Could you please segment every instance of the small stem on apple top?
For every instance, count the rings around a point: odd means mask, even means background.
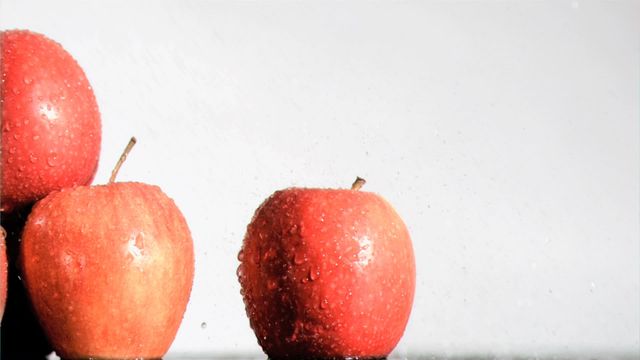
[[[360,189],[366,182],[366,180],[360,177],[357,177],[355,181],[353,183],[351,187],[351,190],[356,190],[354,191],[360,190]]]
[[[137,142],[136,138],[132,136],[129,142],[125,148],[114,168],[112,171],[111,176],[108,183],[110,184],[114,182],[120,168],[126,159],[131,150],[136,143]]]

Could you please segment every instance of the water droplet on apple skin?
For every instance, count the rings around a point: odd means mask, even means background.
[[[244,266],[245,265],[241,264],[237,267],[236,273],[236,277],[237,276],[239,280],[244,280],[245,274],[244,270]]]
[[[271,247],[264,252],[264,253],[262,257],[262,262],[265,263],[271,262],[272,260],[276,258],[277,254],[277,250],[275,248]]]
[[[55,167],[59,165],[59,161],[57,152],[53,152],[49,154],[46,161],[47,163],[50,167]]]
[[[294,253],[294,264],[298,265],[302,265],[303,264],[308,260],[307,257],[307,256],[303,249],[296,249]]]
[[[329,303],[327,299],[325,298],[323,298],[320,303],[319,306],[320,309],[323,310],[327,309],[329,307]]]
[[[250,258],[250,262],[254,265],[259,265],[260,261],[260,254],[258,252],[254,252],[249,258]]]
[[[267,289],[270,290],[274,290],[278,288],[278,282],[276,280],[272,279],[268,279],[267,282]]]
[[[320,276],[320,270],[318,269],[311,269],[309,270],[309,274],[308,276],[310,281],[313,281],[317,280]]]

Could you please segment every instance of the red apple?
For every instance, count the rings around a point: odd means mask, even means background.
[[[174,202],[163,193],[159,187],[140,183],[110,183],[106,185],[84,186],[54,192],[35,204],[29,216],[23,232],[21,248],[23,279],[37,316],[59,357],[72,359],[87,358],[129,359],[140,358],[160,358],[167,352],[179,328],[190,294],[194,272],[194,255],[192,239],[186,221]]]
[[[238,256],[241,263],[238,272],[247,313],[252,327],[263,350],[272,359],[371,357],[386,357],[398,343],[405,329],[411,309],[415,290],[415,262],[411,241],[405,224],[389,203],[374,193],[358,191],[361,181],[356,181],[352,190],[291,188],[275,192],[257,210],[247,230],[242,249]]]
[[[11,30],[0,32],[0,97],[2,138],[1,143],[1,172],[0,209],[6,213],[17,207],[32,203],[54,190],[90,183],[96,172],[100,150],[101,134],[101,124],[99,110],[91,87],[82,69],[73,58],[61,45],[42,35],[28,31]]]

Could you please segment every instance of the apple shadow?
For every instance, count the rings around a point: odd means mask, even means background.
[[[7,359],[42,360],[53,351],[34,313],[26,290],[22,282],[18,265],[18,260],[20,237],[23,227],[30,209],[24,209],[14,214],[1,216],[1,224],[7,233],[6,246],[8,262],[8,274],[7,299],[4,313],[0,327],[0,359]]]

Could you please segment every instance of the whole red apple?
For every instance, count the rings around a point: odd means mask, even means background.
[[[242,249],[238,256],[241,263],[238,272],[247,313],[252,327],[263,350],[272,359],[371,357],[386,357],[398,343],[405,329],[411,309],[415,290],[415,262],[411,241],[405,224],[390,204],[377,194],[357,190],[362,181],[356,181],[352,190],[291,188],[275,192],[257,210],[247,230]]]
[[[2,136],[1,141],[1,174],[0,209],[7,213],[15,207],[32,203],[54,190],[90,183],[96,172],[101,144],[101,124],[99,110],[91,87],[83,71],[74,58],[57,43],[40,34],[22,30],[0,31],[0,91]]]
[[[84,186],[54,192],[35,204],[24,228],[21,245],[23,279],[37,316],[57,354],[64,359],[94,358],[117,359],[160,358],[167,352],[178,330],[190,295],[194,273],[194,255],[192,239],[186,221],[174,202],[163,193],[159,187],[140,183],[110,183],[106,185]]]

